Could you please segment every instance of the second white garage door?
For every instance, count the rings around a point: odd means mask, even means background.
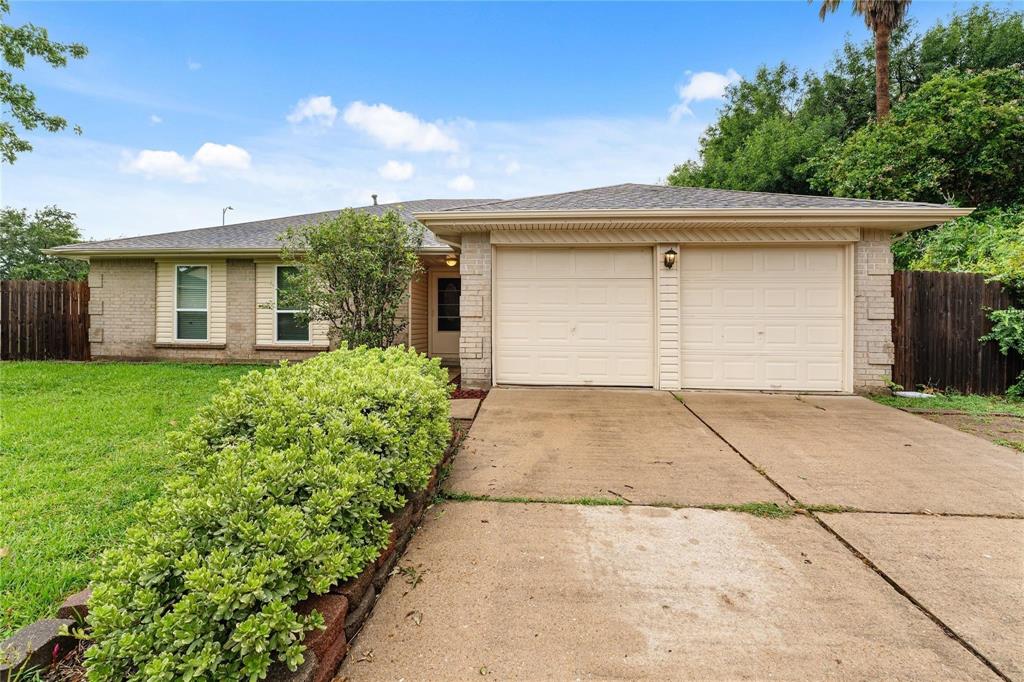
[[[682,379],[683,388],[711,388],[843,391],[845,370],[844,343],[846,300],[844,248],[840,247],[727,247],[723,248],[684,248],[680,256]]]
[[[650,248],[531,248],[501,247],[496,250],[494,280],[494,369],[497,384],[648,386],[653,385],[654,357],[653,255]]]

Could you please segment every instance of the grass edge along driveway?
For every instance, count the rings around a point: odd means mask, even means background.
[[[66,595],[86,586],[96,557],[115,542],[137,517],[138,505],[154,497],[175,466],[166,446],[165,434],[181,427],[218,388],[221,380],[236,378],[258,367],[239,365],[25,362],[0,363],[0,640],[37,618],[50,616]]]

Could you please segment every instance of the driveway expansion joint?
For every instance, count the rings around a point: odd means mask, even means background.
[[[1001,679],[1007,682],[1011,682],[1011,678],[1003,672],[986,656],[924,605],[843,536],[819,517],[818,513],[804,508],[805,513],[823,529],[830,534],[865,565],[936,625],[949,637],[958,643]],[[780,491],[797,507],[803,507],[802,503],[779,483],[769,476],[763,468],[759,467],[698,414],[679,395],[673,394],[679,403],[749,465]],[[922,514],[922,516],[966,516],[954,514]],[[902,512],[906,515],[915,515],[911,512]],[[980,518],[991,518],[985,515]]]
[[[683,400],[680,396],[673,394],[676,399],[682,406],[734,452],[759,474],[763,477],[785,496],[790,501],[799,505],[799,501],[780,484],[767,474],[765,470],[757,465],[745,455],[735,446],[690,407]]]

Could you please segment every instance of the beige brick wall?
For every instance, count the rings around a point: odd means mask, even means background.
[[[492,256],[489,234],[485,233],[463,234],[460,258],[461,288],[460,306],[461,324],[460,347],[461,377],[463,386],[469,388],[488,388],[492,385],[491,364],[491,281]]]
[[[227,333],[224,348],[192,349],[155,347],[156,325],[156,263],[150,259],[93,259],[90,268],[90,336],[92,356],[97,359],[164,360],[225,362],[270,362],[282,359],[300,360],[310,357],[316,351],[288,350],[256,350],[256,312],[255,265],[253,260],[227,260]]]
[[[891,377],[894,352],[892,337],[892,320],[894,316],[894,303],[891,292],[891,276],[893,272],[893,261],[890,247],[891,237],[889,232],[865,229],[855,247],[854,264],[854,356],[853,360],[854,390],[858,392],[873,392],[885,387],[887,379]]]

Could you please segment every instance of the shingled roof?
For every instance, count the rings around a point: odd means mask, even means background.
[[[288,228],[311,224],[336,216],[340,210],[336,210],[270,219],[142,236],[98,241],[83,242],[54,248],[48,251],[53,253],[70,254],[99,251],[194,250],[246,250],[279,249],[281,245],[278,237]],[[465,205],[477,205],[496,200],[473,199],[427,199],[359,207],[354,210],[380,215],[388,209],[397,209],[406,221],[415,221],[414,213],[444,210]],[[446,246],[427,229],[423,245],[427,248],[441,248]]]
[[[408,221],[415,221],[417,216],[438,218],[440,213],[452,215],[525,212],[636,211],[639,216],[646,211],[699,209],[728,211],[735,209],[829,210],[870,209],[953,209],[939,204],[783,194],[641,184],[622,184],[583,190],[508,200],[488,199],[429,199],[359,207],[354,210],[378,214],[394,207]],[[341,209],[330,211],[136,237],[79,243],[50,249],[49,253],[73,255],[104,252],[274,250],[280,248],[279,236],[288,228],[314,223],[337,215]],[[423,246],[427,248],[443,248],[447,246],[427,229]],[[935,224],[925,219],[917,225]]]
[[[443,210],[450,213],[479,212],[553,211],[695,209],[801,209],[940,208],[940,204],[784,194],[627,183],[618,185],[500,201],[481,202],[476,205],[462,205]]]

